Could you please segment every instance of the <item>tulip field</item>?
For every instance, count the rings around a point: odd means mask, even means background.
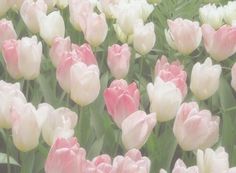
[[[0,173],[236,173],[236,1],[220,0],[0,0]]]

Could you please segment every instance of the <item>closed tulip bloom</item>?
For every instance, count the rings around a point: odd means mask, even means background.
[[[187,73],[183,70],[183,66],[181,65],[179,61],[175,61],[170,64],[165,56],[162,56],[161,59],[158,59],[155,66],[155,76],[157,76],[161,78],[162,80],[166,82],[169,81],[173,82],[177,88],[181,91],[183,97],[185,97],[187,93],[187,86],[186,82],[187,78]]]
[[[43,15],[45,14],[39,16],[40,36],[44,39],[43,40],[49,45],[51,45],[54,39],[54,38],[59,37],[64,37],[65,33],[65,26],[64,21],[62,16],[61,16],[59,11],[55,11],[53,12],[52,12],[46,16],[47,15]]]
[[[186,19],[178,18],[174,20],[175,21],[169,20],[167,22],[169,27],[169,31],[165,30],[165,33],[166,39],[169,45],[174,49],[183,54],[189,54],[193,52],[199,45],[201,41],[202,37],[202,34],[201,29],[198,22],[194,22]]]
[[[235,62],[231,69],[231,75],[232,79],[231,80],[231,84],[232,88],[236,91],[236,64]]]
[[[30,80],[34,79],[39,75],[40,71],[40,67],[42,56],[42,45],[40,41],[39,43],[36,36],[32,36],[31,38],[27,37],[23,37],[20,41],[18,45],[19,56],[18,65],[20,71],[22,75],[25,79]]]
[[[223,25],[223,23],[224,11],[222,7],[216,7],[216,5],[214,4],[208,4],[204,6],[199,9],[199,13],[200,19],[203,24],[208,24],[212,26],[213,28],[217,29]]]
[[[100,91],[100,87],[99,70],[97,65],[89,65],[89,66],[82,62],[78,62],[71,67],[70,74],[70,80],[71,78],[70,87],[71,94],[70,95],[72,100],[81,106],[85,106],[93,102],[97,97]]]
[[[42,14],[44,14],[45,15],[47,11],[47,4],[43,1],[45,0],[37,0],[36,2],[32,0],[25,0],[22,5],[20,11],[21,16],[24,22],[30,31],[34,33],[38,33],[40,28],[39,27],[39,23],[38,16]]]
[[[0,17],[2,17],[11,7],[14,2],[13,0],[0,0]]]
[[[150,171],[151,162],[149,158],[145,157],[143,157],[140,151],[136,149],[131,149],[124,155],[126,156],[116,156],[113,160],[113,168],[111,172],[118,173],[149,173]]]
[[[99,0],[98,6],[99,10],[103,12],[106,16],[108,18],[113,18],[115,17],[115,13],[117,12],[115,12],[119,6],[119,0],[101,0],[100,2]]]
[[[92,13],[93,13],[93,8],[94,8],[91,2],[87,0],[69,0],[69,7],[70,17],[70,21],[74,28],[79,31],[85,31],[86,27],[86,20],[88,15]]]
[[[186,166],[184,162],[180,159],[178,159],[175,163],[174,167],[172,171],[172,173],[199,173],[199,170],[197,166],[192,166],[188,168]]]
[[[12,127],[12,123],[11,110],[12,107],[16,101],[19,102],[26,103],[26,99],[24,95],[20,90],[20,84],[18,83],[13,84],[5,82],[6,81],[0,80],[0,119],[0,128],[4,128],[8,129]]]
[[[136,111],[123,120],[121,128],[122,130],[122,141],[126,149],[130,149],[134,148],[139,149],[145,144],[153,129],[156,124],[156,114],[154,113],[152,113],[148,115],[145,112],[141,111]]]
[[[58,8],[59,7],[61,9],[63,9],[67,7],[69,3],[68,0],[57,0],[56,4]]]
[[[228,4],[224,6],[224,20],[225,20],[227,24],[232,24],[235,19],[236,21],[236,2],[234,1],[228,1]]]
[[[37,147],[39,140],[41,130],[37,119],[37,112],[34,106],[30,103],[24,104],[20,103],[15,103],[12,109],[11,115],[13,116],[12,132],[13,142],[15,144],[16,148],[20,150],[21,151],[26,152],[31,150]]]
[[[214,65],[212,64],[212,60],[209,58],[207,58],[204,62],[203,64],[197,63],[193,66],[191,76],[190,88],[194,95],[200,100],[204,100],[210,97],[218,90],[219,84],[220,75],[222,70],[220,65]]]
[[[77,121],[78,117],[76,113],[67,108],[63,107],[56,109],[55,109],[51,106],[45,103],[39,105],[38,112],[39,116],[44,116],[41,122],[42,128],[42,132],[43,138],[48,145],[52,145],[54,141],[58,138],[69,138],[73,136],[74,134],[74,129],[77,123]]]
[[[204,151],[200,150],[197,151],[197,165],[199,169],[199,173],[217,173],[217,172],[221,173],[228,172],[229,167],[228,154],[229,153],[226,153],[224,148],[222,147],[217,148],[215,151],[210,148],[208,148]]]
[[[86,23],[86,29],[83,31],[85,36],[86,41],[88,41],[92,46],[96,47],[102,43],[105,39],[108,31],[108,27],[105,16],[104,14],[97,15],[99,14],[93,12],[87,16]]]
[[[219,135],[219,122],[220,120],[218,116],[212,116],[211,112],[207,110],[202,110],[200,111],[198,106],[196,102],[192,102],[188,103],[183,103],[178,111],[174,124],[173,129],[174,134],[178,142],[182,149],[187,151],[199,149],[204,149],[213,145],[218,141]]]
[[[127,44],[120,45],[116,44],[113,45],[108,48],[108,50],[107,63],[110,70],[112,74],[116,79],[120,79],[125,77],[128,73],[130,64],[131,53],[129,48]]]
[[[109,114],[118,127],[121,128],[121,123],[122,125],[123,120],[131,114],[138,110],[140,102],[140,93],[137,87],[136,83],[133,82],[132,84],[128,85],[128,84],[125,80],[121,79],[122,80],[115,80],[110,84],[109,88],[106,88],[103,94],[107,110]]]
[[[143,55],[146,54],[151,51],[151,50],[154,46],[155,45],[156,37],[154,30],[154,24],[151,22],[144,25],[143,25],[142,21],[141,23],[137,24],[137,27],[135,27],[133,37],[133,45],[136,51],[141,54]]]
[[[225,25],[221,27],[217,30],[214,30],[210,25],[206,24],[205,23],[202,27],[203,36],[204,40],[204,45],[206,50],[210,55],[211,57],[217,61],[222,61],[228,58],[233,55],[236,51],[236,27],[230,26]]]
[[[82,148],[80,146],[77,142],[76,138],[72,138],[68,139],[58,138],[51,148],[48,155],[45,165],[45,173],[84,173],[84,171],[86,164],[86,151]]]
[[[13,39],[17,39],[17,35],[13,26],[12,21],[4,19],[1,19],[0,22],[0,49],[2,49],[3,42],[7,40]]]
[[[57,67],[62,60],[63,58],[64,53],[67,52],[71,51],[71,42],[70,37],[62,38],[64,37],[57,37],[53,40],[49,53],[50,57],[54,66]]]
[[[7,70],[11,77],[15,79],[18,79],[22,77],[22,75],[20,71],[18,66],[19,62],[18,47],[19,41],[15,40],[16,39],[12,39],[10,40],[6,40],[3,45],[2,48],[2,53],[4,60],[6,64]]]
[[[150,102],[150,112],[155,112],[157,117],[157,120],[161,122],[168,121],[174,118],[175,117],[180,105],[182,101],[182,95],[180,91],[175,85],[175,84],[169,81],[168,82],[164,82],[161,78],[157,77],[156,78],[154,84],[150,83],[147,86],[147,90]]]

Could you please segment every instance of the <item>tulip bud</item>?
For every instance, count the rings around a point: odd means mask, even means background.
[[[133,150],[129,150],[125,155],[126,156],[116,156],[113,160],[113,168],[114,172],[125,173],[149,173],[150,171],[151,162],[149,158],[145,157],[142,157],[142,155],[140,151],[136,149],[131,149]]]
[[[13,26],[12,21],[4,19],[1,19],[0,22],[0,51],[1,51],[3,43],[4,43],[4,41],[12,39],[17,39],[17,35],[15,31]]]
[[[76,138],[64,139],[62,139],[58,138],[51,148],[48,155],[45,165],[45,173],[84,173],[84,171],[86,164],[86,151],[82,148],[80,146],[77,142]]]
[[[213,145],[218,141],[219,135],[219,122],[220,120],[218,116],[212,116],[211,112],[207,110],[204,110],[200,111],[198,106],[196,102],[191,102],[189,103],[183,103],[180,108],[178,112],[174,123],[173,130],[175,136],[179,144],[183,150],[190,151],[188,150],[204,149]]]
[[[11,110],[12,106],[14,106],[14,104],[17,100],[17,102],[26,103],[26,99],[24,95],[20,90],[20,84],[18,83],[13,84],[5,82],[6,81],[0,80],[0,119],[0,128],[4,128],[8,129],[12,127],[12,123]]]
[[[231,56],[236,52],[236,27],[229,26],[225,25],[221,27],[217,30],[214,30],[210,25],[206,24],[205,23],[202,27],[203,37],[204,39],[204,43],[206,51],[210,54],[211,57],[217,61],[221,61],[226,59]]]
[[[232,65],[231,74],[232,78],[231,83],[232,88],[236,91],[236,63],[234,63],[233,67]]]
[[[74,134],[74,129],[77,123],[77,121],[78,117],[76,113],[71,111],[70,109],[62,107],[55,110],[53,107],[45,103],[44,104],[40,104],[38,110],[39,116],[45,116],[41,122],[42,124],[42,132],[43,138],[48,145],[52,145],[57,138],[64,138],[66,139],[72,137]]]
[[[146,142],[153,129],[156,124],[156,114],[154,113],[152,113],[148,115],[145,112],[141,111],[136,111],[123,120],[122,125],[122,141],[126,149],[131,149],[133,148],[140,149]]]
[[[204,151],[200,150],[197,151],[197,164],[199,169],[199,173],[214,173],[218,172],[220,173],[227,172],[229,168],[228,153],[226,153],[223,147],[219,147],[216,151],[211,150],[213,149],[207,148],[204,153]]]
[[[223,22],[224,12],[222,7],[218,7],[218,9],[215,4],[208,4],[204,6],[199,9],[199,15],[202,23],[204,24],[208,24],[212,26],[212,27],[216,29],[220,28],[223,24]]]
[[[116,79],[120,79],[125,77],[128,73],[129,69],[131,54],[130,50],[127,44],[123,44],[122,46],[115,44],[108,48],[108,52],[107,63],[110,70],[112,74]]]
[[[34,36],[30,38],[26,37],[23,37],[20,41],[18,45],[19,56],[18,63],[19,70],[24,78],[28,80],[31,80],[35,78],[39,75],[40,71],[40,67],[42,55],[42,45],[40,41],[39,43],[36,36]]]
[[[186,166],[184,162],[180,159],[178,159],[175,163],[174,167],[172,171],[172,173],[181,173],[179,172],[184,173],[199,173],[199,170],[197,166],[192,166],[188,168]]]
[[[113,24],[114,30],[115,30],[117,39],[123,43],[126,43],[128,39],[128,36],[123,32],[118,24]]]
[[[121,79],[122,80],[115,80],[111,83],[110,87],[105,89],[104,94],[104,98],[107,110],[109,114],[118,127],[121,128],[121,123],[122,125],[123,120],[131,114],[138,110],[140,102],[140,94],[138,89],[136,83],[132,83],[129,86],[125,80]]]
[[[71,51],[71,41],[69,37],[64,38],[60,37],[56,37],[53,41],[52,45],[49,52],[50,57],[54,66],[57,67],[62,60],[63,58],[64,53],[67,52]]]
[[[166,38],[167,41],[170,46],[171,47],[176,50],[183,54],[189,54],[193,52],[199,45],[201,41],[202,37],[202,34],[201,29],[198,22],[193,22],[189,20],[180,18],[178,18],[174,20],[175,21],[169,20],[167,22],[169,27],[169,31],[165,30],[165,34]]]
[[[119,5],[119,0],[100,0],[98,4],[98,6],[99,10],[103,12],[105,14],[107,18],[112,18],[116,17],[114,16]]]
[[[224,6],[224,19],[226,23],[231,25],[232,24],[235,19],[236,21],[236,2],[234,1],[228,1],[228,4]]]
[[[47,10],[47,4],[43,1],[45,0],[38,0],[35,2],[32,0],[25,0],[22,5],[20,11],[21,16],[24,22],[30,31],[34,33],[38,33],[39,31],[39,25],[38,16],[41,15],[46,14]]]
[[[11,40],[6,40],[3,45],[2,48],[2,53],[4,60],[6,64],[7,70],[11,77],[15,79],[18,79],[22,77],[22,75],[20,71],[18,66],[19,62],[18,47],[19,41],[13,39]]]
[[[179,61],[175,61],[170,64],[165,56],[162,56],[161,59],[158,59],[155,66],[155,76],[157,76],[161,78],[162,80],[166,82],[169,81],[175,84],[176,87],[181,91],[183,98],[186,96],[187,92],[187,86],[186,82],[187,78],[187,73],[183,70],[183,66],[181,65]]]
[[[9,0],[1,0],[0,3],[0,17],[2,17],[11,7],[14,2],[15,1]]]
[[[78,62],[71,67],[70,72],[70,83],[71,99],[81,106],[84,106],[89,104],[93,102],[97,97],[99,93],[100,89],[99,69],[97,65],[90,65],[88,66],[82,62]]]
[[[36,148],[39,142],[40,133],[40,129],[37,118],[37,112],[34,106],[30,103],[24,104],[20,103],[15,103],[12,109],[11,115],[13,116],[12,133],[13,141],[16,147],[21,151],[26,152]]]
[[[157,120],[161,122],[168,121],[174,118],[182,101],[182,96],[180,90],[176,87],[174,83],[170,82],[164,82],[161,78],[157,77],[156,78],[154,84],[150,83],[147,86],[147,90],[150,102],[150,112],[155,112],[157,117]]]
[[[200,100],[204,100],[212,96],[218,89],[219,85],[219,81],[220,75],[222,70],[220,65],[212,65],[212,60],[209,58],[207,58],[204,62],[203,64],[197,63],[193,66],[191,76],[190,88],[194,95]]]
[[[136,51],[141,54],[143,55],[146,54],[151,51],[151,50],[154,46],[155,45],[156,37],[154,30],[154,24],[151,22],[144,25],[143,25],[142,21],[141,23],[138,23],[134,30],[133,40],[133,44]]]
[[[62,9],[66,8],[68,5],[69,4],[68,0],[57,0],[57,3],[56,3],[59,8]]]
[[[105,39],[108,31],[108,27],[106,21],[104,13],[99,15],[95,13],[92,13],[88,15],[86,21],[86,29],[83,31],[85,36],[86,41],[88,41],[92,46],[96,47],[102,43]]]
[[[54,38],[59,37],[64,37],[65,31],[65,26],[64,21],[59,11],[55,11],[47,15],[40,15],[39,20],[40,31],[40,35],[48,45],[51,45],[54,39]]]

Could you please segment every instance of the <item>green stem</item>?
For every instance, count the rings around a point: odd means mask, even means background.
[[[7,158],[7,173],[11,173],[10,159],[9,146],[8,134],[6,134],[2,129],[1,131],[3,138],[4,141],[6,146]]]

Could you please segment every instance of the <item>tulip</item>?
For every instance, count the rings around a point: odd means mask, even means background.
[[[34,33],[38,33],[40,28],[39,27],[39,23],[38,16],[43,14],[45,15],[47,11],[47,4],[43,1],[45,0],[38,0],[35,2],[32,0],[25,0],[22,5],[20,11],[21,16],[24,22],[30,31]]]
[[[154,30],[154,24],[151,22],[144,25],[143,25],[142,21],[141,23],[138,23],[134,30],[133,41],[133,45],[136,51],[141,54],[143,55],[146,54],[151,51],[155,44],[156,38]]]
[[[196,102],[192,102],[188,103],[183,103],[179,109],[174,123],[173,130],[175,136],[179,144],[183,150],[190,151],[188,150],[204,149],[213,145],[218,141],[219,135],[219,122],[220,120],[218,116],[212,116],[211,112],[207,110],[202,110],[200,111],[198,106]]]
[[[105,15],[103,14],[97,15],[99,14],[93,13],[89,14],[88,15],[86,21],[86,29],[83,31],[85,36],[86,41],[88,41],[92,46],[96,47],[102,43],[105,39],[108,31],[108,26],[106,22]]]
[[[154,84],[150,83],[147,86],[147,90],[150,102],[150,112],[155,112],[157,117],[157,121],[164,122],[164,121],[168,121],[174,118],[182,101],[182,95],[179,89],[172,82],[168,81],[169,82],[164,82],[161,78],[157,77],[156,78]]]
[[[53,9],[57,2],[57,0],[44,0],[47,5],[49,11],[51,11]]]
[[[4,128],[8,129],[12,127],[12,120],[11,113],[11,109],[15,102],[18,101],[16,102],[26,103],[26,99],[24,95],[20,90],[20,84],[18,83],[13,84],[5,82],[6,81],[0,80],[0,119],[0,128]]]
[[[0,17],[2,17],[11,7],[14,2],[15,1],[9,0],[0,0]]]
[[[57,6],[61,9],[63,9],[67,7],[69,3],[68,0],[57,0],[57,3],[56,1]]]
[[[87,0],[69,0],[69,7],[70,17],[70,21],[74,28],[79,31],[85,31],[86,26],[86,22],[87,16],[93,12],[93,8],[94,8],[91,2]]]
[[[13,0],[14,2],[12,5],[12,9],[16,11],[18,11],[21,7],[23,3],[25,0]]]
[[[204,100],[212,96],[217,90],[219,86],[219,81],[220,75],[222,70],[220,65],[212,65],[212,60],[209,58],[207,58],[204,62],[203,64],[197,63],[193,66],[191,76],[190,88],[194,95],[200,100]]]
[[[126,149],[130,149],[134,148],[139,149],[145,144],[153,129],[156,124],[156,114],[154,113],[152,113],[148,115],[145,112],[141,111],[136,111],[123,120],[122,125],[122,141]]]
[[[199,169],[199,173],[214,173],[218,172],[220,173],[227,172],[229,168],[228,153],[226,153],[223,147],[220,147],[214,151],[212,149],[208,148],[204,151],[200,150],[197,151],[197,164]]]
[[[120,80],[114,80],[110,85],[110,87],[105,89],[104,94],[103,94],[107,110],[109,114],[118,127],[121,128],[121,123],[122,125],[123,120],[131,114],[138,110],[140,102],[140,94],[138,89],[136,83],[133,82],[132,84],[128,85],[126,81],[122,79]]]
[[[13,141],[17,149],[21,151],[26,152],[36,148],[39,142],[40,132],[40,127],[38,123],[37,116],[37,112],[34,106],[30,103],[25,104],[27,103],[21,104],[23,103],[14,103],[11,114],[13,118],[12,131],[12,133]]]
[[[118,24],[113,24],[114,30],[115,30],[117,39],[123,43],[129,42],[128,41],[128,36],[123,32]]]
[[[231,167],[227,173],[236,173],[236,167],[232,167],[232,169]]]
[[[183,98],[186,96],[187,92],[187,86],[186,82],[187,78],[187,73],[183,70],[183,66],[181,65],[179,61],[172,62],[171,64],[170,64],[165,56],[162,56],[161,59],[158,59],[155,66],[155,76],[157,76],[159,77],[165,82],[169,81],[175,84],[176,87],[181,91]]]
[[[71,42],[70,37],[63,38],[61,37],[57,37],[53,40],[52,45],[49,52],[50,57],[54,66],[57,67],[62,60],[63,58],[64,53],[67,52],[71,51]]]
[[[39,105],[38,111],[40,115],[40,116],[44,116],[42,119],[41,123],[42,127],[42,132],[43,138],[48,145],[52,145],[54,141],[58,138],[67,138],[65,139],[72,137],[74,134],[74,129],[77,123],[77,121],[78,117],[76,113],[67,108],[63,107],[56,109],[55,109],[51,106],[45,103]]]
[[[22,77],[22,75],[20,71],[18,66],[19,62],[18,49],[17,50],[19,42],[20,41],[14,40],[16,39],[12,39],[10,40],[6,40],[3,45],[2,48],[2,53],[4,60],[6,64],[7,70],[11,77],[15,79],[18,79]]]
[[[227,22],[225,23],[232,24],[235,19],[236,21],[236,2],[234,1],[228,1],[228,4],[224,6],[224,20]]]
[[[99,10],[103,12],[106,16],[108,18],[113,18],[115,17],[115,13],[117,12],[115,12],[119,6],[119,1],[117,0],[101,0],[98,4],[98,6]]]
[[[197,166],[192,166],[188,168],[186,166],[184,162],[180,159],[178,159],[175,163],[174,167],[172,171],[172,173],[199,173],[199,170]]]
[[[204,24],[208,24],[212,26],[212,27],[216,29],[220,28],[223,24],[223,22],[224,12],[222,7],[218,7],[218,9],[215,4],[208,4],[204,6],[199,9],[199,13],[201,22]]]
[[[141,153],[140,151],[136,149],[131,149],[133,150],[129,150],[125,155],[126,156],[116,156],[113,160],[113,166],[112,173],[114,172],[119,173],[149,173],[150,171],[150,167],[151,163],[149,158],[145,157],[142,157]]]
[[[17,35],[15,31],[13,26],[12,21],[4,19],[1,19],[0,22],[0,49],[2,49],[2,44],[3,46],[4,41],[12,39],[17,39]]]
[[[65,31],[65,26],[64,21],[59,11],[55,11],[47,15],[40,15],[39,20],[40,31],[40,35],[48,45],[51,45],[54,39],[54,38],[59,37],[64,37]]]
[[[232,65],[231,74],[232,78],[231,83],[232,88],[236,91],[236,63],[234,63],[233,67]]]
[[[99,70],[97,65],[89,65],[89,66],[82,62],[78,62],[71,67],[70,72],[70,80],[71,78],[70,85],[70,91],[71,91],[70,95],[72,100],[81,106],[84,106],[89,104],[93,102],[97,97],[99,93],[100,89]]]
[[[84,173],[84,171],[86,164],[86,151],[82,148],[80,146],[77,142],[76,138],[72,138],[68,139],[58,138],[51,148],[48,155],[45,165],[45,173],[69,173],[67,172],[74,173]]]
[[[167,41],[170,46],[171,47],[176,50],[183,54],[189,54],[193,52],[199,45],[201,41],[202,37],[202,34],[201,29],[198,22],[193,22],[189,20],[180,18],[178,18],[174,20],[175,21],[169,20],[167,22],[169,27],[169,31],[165,30],[165,34],[166,38]]]
[[[221,61],[226,59],[231,56],[236,52],[236,27],[228,26],[225,25],[219,28],[217,31],[213,29],[210,25],[204,24],[202,27],[203,36],[204,40],[204,43],[206,51],[210,54],[211,57],[217,61]]]
[[[22,38],[19,43],[18,48],[19,53],[18,66],[19,70],[24,78],[28,80],[34,79],[35,78],[39,75],[40,71],[40,67],[42,55],[42,45],[40,41],[39,43],[36,36],[32,36],[31,38],[25,37]]]
[[[108,50],[107,63],[110,70],[112,74],[116,79],[120,79],[125,77],[128,74],[130,62],[131,54],[130,50],[127,44],[120,45],[116,44],[115,44],[108,48]]]

